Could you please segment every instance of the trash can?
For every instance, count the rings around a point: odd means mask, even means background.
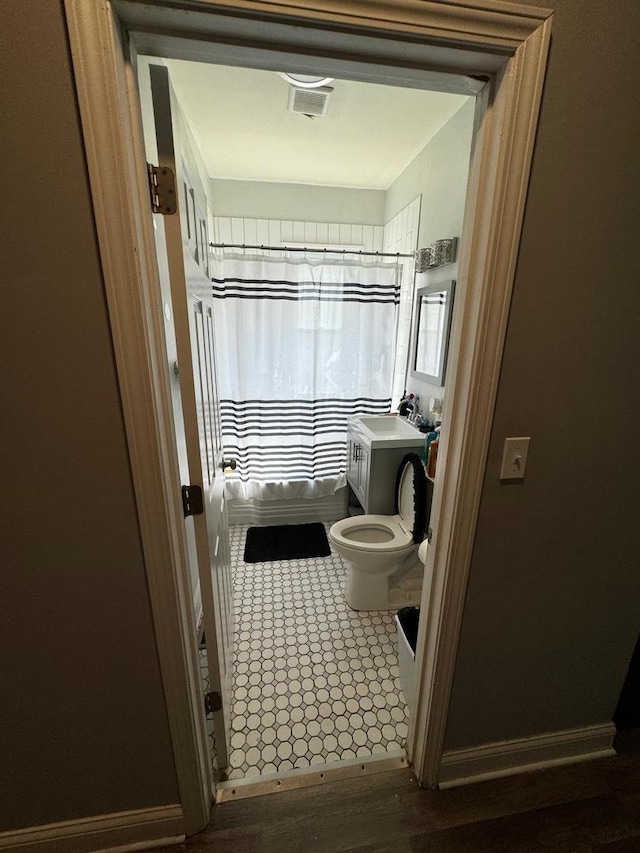
[[[407,607],[399,610],[395,617],[398,629],[398,660],[400,684],[409,710],[412,708],[414,700],[416,675],[415,668],[415,659],[420,609],[416,607]]]

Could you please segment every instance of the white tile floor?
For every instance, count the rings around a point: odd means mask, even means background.
[[[358,757],[382,754],[403,748],[407,733],[407,710],[398,679],[396,628],[392,612],[355,613],[346,605],[342,593],[346,568],[340,556],[246,564],[243,559],[247,526],[230,527],[230,539],[236,613],[236,629],[229,779],[237,779]]]

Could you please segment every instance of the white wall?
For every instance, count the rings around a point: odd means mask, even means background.
[[[419,246],[427,246],[439,238],[459,235],[461,229],[471,145],[475,99],[470,97],[430,141],[387,190],[384,221],[387,222],[420,193],[424,194],[419,230]]]
[[[324,223],[337,222],[368,225],[383,225],[385,221],[385,192],[381,190],[358,189],[287,183],[211,179],[211,194],[216,215],[228,217],[254,217],[258,219],[274,219],[300,221],[311,220]]]
[[[422,195],[418,236],[418,248],[429,246],[437,239],[460,236],[462,228],[471,145],[475,103],[474,98],[469,98],[463,105],[412,161],[387,191],[385,214],[385,222],[389,222],[418,194]],[[419,408],[425,413],[428,409],[428,402],[431,396],[444,397],[444,389],[414,377],[409,369],[405,383],[407,390],[419,396]],[[417,274],[415,288],[457,278],[458,264],[454,263],[425,274]],[[415,334],[413,318],[411,335]]]

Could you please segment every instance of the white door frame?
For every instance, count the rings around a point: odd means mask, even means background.
[[[153,614],[186,834],[202,829],[208,819],[212,783],[199,683],[167,365],[164,353],[162,316],[139,117],[135,107],[135,83],[126,61],[126,28],[135,33],[139,51],[211,61],[214,42],[216,61],[247,65],[247,46],[259,67],[269,53],[273,67],[312,72],[326,67],[325,51],[337,73],[362,79],[394,78],[399,84],[418,85],[428,77],[432,87],[480,94],[457,285],[456,316],[448,374],[443,433],[432,513],[435,535],[427,566],[434,580],[423,596],[418,661],[420,684],[410,737],[410,756],[420,783],[429,787],[437,784],[469,569],[493,413],[550,35],[551,11],[491,0],[268,0],[147,0],[142,5],[122,0],[65,0],[76,84]],[[244,61],[229,43],[245,45]]]

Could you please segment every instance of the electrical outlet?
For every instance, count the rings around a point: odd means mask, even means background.
[[[505,480],[524,479],[528,452],[529,448],[530,437],[512,437],[505,439],[503,454],[500,472],[500,480]]]

